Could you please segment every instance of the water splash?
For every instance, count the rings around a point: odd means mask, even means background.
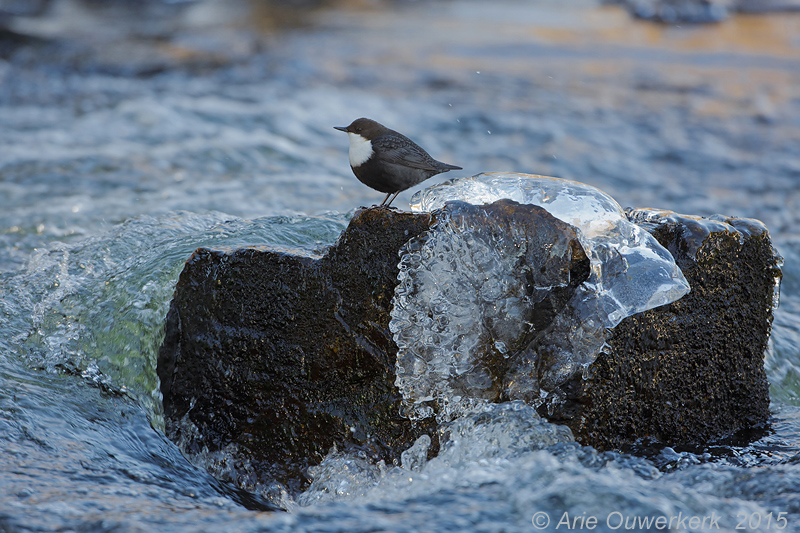
[[[196,248],[203,246],[237,246],[267,244],[297,253],[312,253],[315,248],[333,242],[346,223],[346,217],[271,217],[248,221],[217,212],[201,214],[183,212],[154,217],[144,216],[131,219],[104,234],[73,244],[56,242],[34,254],[23,271],[0,275],[0,348],[22,354],[28,365],[48,371],[80,375],[93,384],[117,394],[129,394],[146,407],[155,427],[161,427],[161,399],[156,371],[157,350],[163,338],[164,321],[178,276],[186,260]]]

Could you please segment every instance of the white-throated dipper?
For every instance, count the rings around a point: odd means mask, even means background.
[[[461,167],[447,164],[437,161],[418,145],[403,135],[382,125],[371,119],[359,118],[346,127],[333,127],[338,130],[347,132],[349,136],[349,159],[351,167],[356,177],[367,186],[387,194],[380,206],[388,207],[399,193],[424,181],[435,175],[452,170],[461,170]]]

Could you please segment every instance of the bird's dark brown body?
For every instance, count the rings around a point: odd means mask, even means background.
[[[452,170],[460,170],[460,167],[443,163],[436,160],[415,143],[403,135],[372,120],[360,117],[347,127],[335,127],[335,129],[347,132],[350,138],[350,148],[349,153],[351,168],[358,179],[366,185],[387,195],[381,205],[389,206],[397,194],[426,180],[435,175]]]

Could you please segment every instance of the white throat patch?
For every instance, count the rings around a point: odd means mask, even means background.
[[[348,132],[350,144],[349,151],[349,159],[351,167],[358,167],[369,159],[373,153],[371,141],[356,133]]]

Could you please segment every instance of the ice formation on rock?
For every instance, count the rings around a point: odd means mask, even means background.
[[[406,347],[397,363],[400,388],[405,397],[436,402],[439,412],[462,411],[484,400],[501,401],[511,357],[527,347],[531,340],[544,330],[565,307],[582,281],[589,276],[590,263],[579,241],[576,228],[558,219],[539,206],[525,205],[505,199],[479,206],[461,202],[451,202],[436,214],[433,229],[408,242],[399,267],[400,286],[395,289],[391,327],[396,344]],[[412,408],[412,415],[424,417],[432,413],[433,406],[419,404]]]
[[[586,370],[603,348],[607,331],[626,317],[677,300],[689,291],[689,286],[670,254],[647,232],[629,221],[621,207],[610,196],[591,186],[567,180],[524,174],[490,173],[447,181],[419,192],[412,199],[412,211],[431,212],[444,208],[446,203],[456,201],[479,205],[506,199],[542,207],[557,218],[577,228],[580,242],[591,263],[589,278],[575,289],[570,301],[548,326],[523,346],[506,346],[501,338],[493,349],[507,359],[501,390],[471,349],[487,323],[502,323],[506,330],[530,325],[531,297],[524,297],[514,288],[515,246],[524,243],[525,235],[502,235],[493,243],[476,237],[476,225],[487,221],[460,220],[453,225],[446,214],[427,234],[409,242],[401,252],[399,283],[395,293],[391,327],[398,349],[396,382],[408,405],[407,417],[423,418],[436,414],[440,421],[451,420],[484,401],[503,399],[536,402],[548,394],[559,394],[558,385],[577,372]],[[536,290],[546,291],[553,287],[541,286]]]
[[[680,225],[687,229],[683,230],[682,238],[688,247],[684,252],[695,259],[698,250],[712,233],[719,232],[725,232],[737,235],[740,243],[744,243],[747,238],[769,233],[765,224],[757,219],[733,217],[717,214],[706,217],[679,214],[666,210],[650,208],[628,208],[625,215],[637,225],[650,231],[665,223]],[[778,309],[780,301],[780,290],[782,275],[780,270],[783,265],[783,259],[777,249],[773,248],[773,253],[776,258],[777,269],[774,284],[772,310]]]

